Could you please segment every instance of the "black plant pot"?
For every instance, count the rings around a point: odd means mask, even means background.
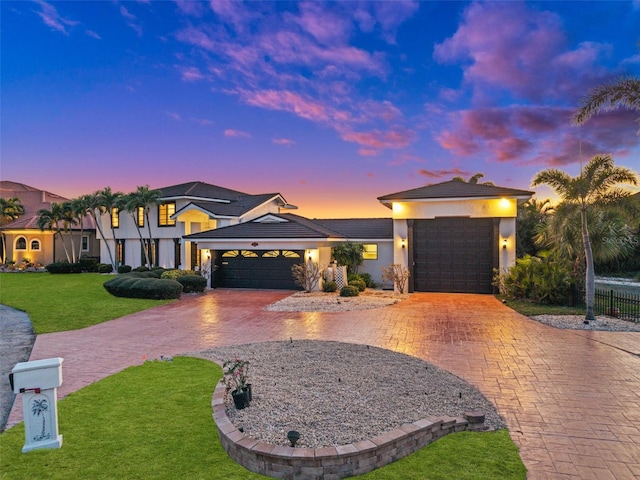
[[[252,401],[252,385],[250,384],[246,384],[242,389],[242,391],[246,394],[247,400],[247,406],[250,401]]]
[[[244,408],[248,406],[248,403],[247,394],[243,391],[234,390],[232,393],[232,397],[234,402],[235,408],[239,410]]]

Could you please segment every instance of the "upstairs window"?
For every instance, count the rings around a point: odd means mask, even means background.
[[[138,227],[144,227],[145,208],[143,207],[138,207],[137,210],[137,223]]]
[[[363,260],[377,260],[378,256],[378,245],[376,244],[364,244],[363,247],[364,247],[362,256]]]
[[[176,221],[169,218],[176,213],[176,206],[175,202],[166,202],[158,205],[158,226],[176,226]]]
[[[119,210],[116,206],[111,209],[111,227],[114,228],[119,228]]]
[[[84,235],[82,237],[82,251],[84,252],[89,251],[89,237]]]

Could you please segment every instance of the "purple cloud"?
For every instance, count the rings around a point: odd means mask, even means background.
[[[43,22],[49,27],[66,35],[69,35],[66,27],[70,26],[71,27],[79,24],[79,22],[62,17],[54,6],[42,0],[33,0],[41,7],[41,11],[36,11],[35,13],[42,18]]]
[[[402,127],[396,127],[386,131],[375,130],[367,132],[345,132],[341,135],[343,140],[356,143],[367,148],[367,150],[394,149],[404,148],[413,142],[415,138],[415,133],[410,129]]]
[[[169,111],[166,111],[165,114],[171,118],[176,121],[181,121],[182,119],[182,118],[178,113]]]
[[[251,135],[248,133],[240,130],[230,129],[226,129],[225,131],[224,129],[224,134],[226,137],[243,138],[251,138]]]
[[[181,73],[181,77],[183,81],[188,82],[192,82],[204,79],[205,77],[200,70],[196,67],[190,66],[192,67],[186,67],[177,65],[176,67]]]
[[[278,145],[290,146],[296,143],[295,141],[290,139],[284,138],[274,138],[273,140],[272,138],[272,143]]]
[[[440,179],[446,177],[460,176],[465,177],[472,174],[469,171],[461,170],[458,167],[446,170],[439,170],[419,169],[418,174],[426,177],[436,179]]]

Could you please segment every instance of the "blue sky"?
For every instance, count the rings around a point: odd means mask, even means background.
[[[640,170],[637,113],[622,110],[594,117],[583,127],[570,126],[569,119],[580,99],[596,85],[640,70],[640,1],[574,2],[292,2],[98,1],[49,2],[41,1],[0,2],[2,51],[1,176],[72,198],[107,186],[126,193],[141,185],[158,188],[195,179],[251,193],[279,192],[306,217],[389,216],[376,197],[483,171],[486,180],[505,187],[529,189],[532,176],[543,168],[556,167],[576,175],[581,154],[585,161],[597,153],[612,153],[617,164]],[[537,187],[539,197],[549,196],[549,191]]]

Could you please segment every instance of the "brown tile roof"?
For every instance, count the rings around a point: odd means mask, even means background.
[[[451,180],[449,181],[394,193],[379,197],[377,199],[383,203],[388,203],[395,200],[399,201],[404,200],[431,199],[462,198],[497,197],[531,197],[535,192],[490,185],[469,183]]]

